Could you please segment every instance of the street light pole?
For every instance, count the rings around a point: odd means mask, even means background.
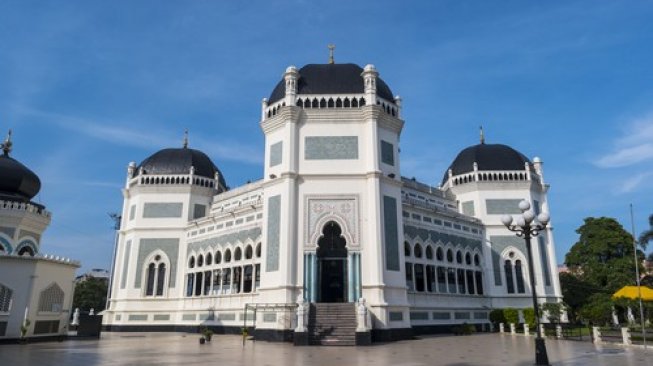
[[[504,215],[501,219],[502,222],[510,231],[515,232],[518,237],[523,237],[526,243],[529,269],[529,276],[532,293],[532,298],[537,330],[535,341],[535,365],[549,365],[548,357],[544,337],[543,339],[540,324],[540,317],[536,291],[532,249],[531,244],[531,238],[537,236],[541,231],[545,229],[550,219],[548,214],[543,212],[536,217],[531,209],[530,202],[523,200],[518,204],[522,214],[515,219],[510,215]]]

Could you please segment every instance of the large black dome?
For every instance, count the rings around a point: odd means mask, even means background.
[[[361,74],[364,69],[355,64],[337,64],[308,64],[301,68],[298,72],[300,76],[297,85],[297,94],[360,94],[364,93],[364,82]],[[389,101],[393,101],[394,97],[392,92],[388,86],[382,79],[377,78],[377,95]],[[271,104],[285,98],[285,81],[282,79],[276,86],[270,95],[269,102]]]
[[[41,187],[41,183],[39,177],[24,165],[9,156],[7,152],[0,156],[0,199],[16,200],[21,201],[30,201],[33,197],[37,195]]]
[[[222,187],[226,189],[226,182],[223,175],[209,157],[201,151],[183,147],[185,148],[169,148],[158,151],[143,161],[136,169],[136,174],[143,170],[145,174],[189,174],[191,167],[194,167],[194,174],[196,175],[214,179],[216,171],[219,175],[219,182]]]
[[[442,181],[443,185],[448,179],[448,169],[452,170],[453,176],[471,172],[475,169],[473,165],[476,161],[479,171],[516,170],[525,170],[525,164],[531,162],[525,155],[506,145],[500,144],[486,144],[482,143],[463,149],[456,157],[445,173]]]

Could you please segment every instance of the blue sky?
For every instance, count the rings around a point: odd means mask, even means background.
[[[559,263],[577,238],[575,230],[587,216],[613,216],[630,229],[628,205],[634,203],[637,232],[644,230],[653,208],[653,66],[653,6],[650,2],[568,1],[431,1],[419,2],[379,1],[362,2],[344,1],[55,1],[0,1],[0,133],[14,129],[14,156],[40,175],[44,186],[36,200],[53,212],[52,223],[44,238],[42,251],[81,259],[84,268],[109,268],[113,241],[112,224],[107,213],[120,211],[127,163],[139,162],[160,148],[180,146],[184,128],[190,129],[191,146],[206,151],[223,172],[231,187],[262,177],[263,137],[258,125],[261,99],[268,96],[287,66],[328,62],[327,43],[336,44],[335,62],[373,63],[396,95],[403,97],[405,126],[401,140],[402,173],[436,185],[459,150],[478,142],[478,125],[484,125],[488,143],[507,143],[530,157],[540,156],[545,164],[545,179],[551,184],[550,201]]]

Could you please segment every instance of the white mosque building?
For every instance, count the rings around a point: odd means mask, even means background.
[[[41,188],[40,178],[22,163],[10,156],[12,150],[11,131],[7,138],[0,146],[2,152],[0,156],[0,343],[13,342],[19,338],[47,338],[67,336],[73,298],[75,271],[80,267],[80,263],[64,257],[46,254],[41,251],[42,237],[51,220],[51,213],[41,204],[33,200]]]
[[[401,177],[399,146],[403,127],[401,98],[394,96],[373,65],[328,63],[287,68],[281,80],[261,106],[260,127],[265,136],[264,179],[229,189],[224,175],[205,153],[188,147],[162,149],[140,163],[128,164],[121,224],[114,264],[109,308],[104,313],[104,326],[113,331],[158,330],[196,330],[202,325],[219,332],[240,332],[245,325],[257,339],[293,341],[297,344],[363,344],[367,342],[406,339],[415,334],[451,331],[451,327],[465,322],[488,330],[490,309],[533,307],[528,271],[535,271],[538,302],[560,302],[561,298],[551,226],[533,244],[534,268],[529,268],[525,243],[504,227],[500,219],[503,214],[519,214],[518,202],[528,200],[536,212],[550,212],[541,161],[537,158],[530,159],[507,145],[481,143],[462,150],[445,173],[440,187]]]

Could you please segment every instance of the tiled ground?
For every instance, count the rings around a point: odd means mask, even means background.
[[[416,340],[374,345],[369,347],[295,347],[290,344],[248,341],[243,348],[240,337],[231,335],[216,335],[210,344],[199,345],[198,335],[177,333],[104,333],[101,340],[77,340],[62,342],[36,343],[24,345],[0,345],[0,366],[42,365],[88,366],[103,365],[153,365],[157,366],[174,365],[255,365],[259,366],[272,365],[348,366],[353,365],[393,366],[444,365],[458,366],[469,365],[532,365],[534,356],[533,337],[492,334],[481,334],[463,337],[450,336],[428,337]],[[548,356],[553,365],[653,365],[653,350],[626,349],[615,346],[597,347],[587,342],[547,340]]]

